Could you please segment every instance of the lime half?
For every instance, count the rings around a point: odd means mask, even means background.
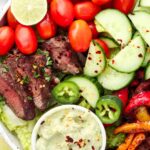
[[[19,23],[20,23],[24,25],[32,25],[36,24],[42,20],[46,14],[47,12],[47,0],[12,0],[11,9],[12,12],[15,17]]]

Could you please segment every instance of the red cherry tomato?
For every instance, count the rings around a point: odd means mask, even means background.
[[[129,93],[128,88],[123,88],[125,89],[122,89],[118,91],[115,92],[114,95],[118,96],[122,102],[123,103],[123,107],[124,109],[127,104],[128,100],[128,95]]]
[[[34,30],[30,27],[25,26],[18,24],[20,25],[17,25],[15,32],[15,38],[16,44],[19,50],[24,54],[30,54],[34,53],[37,49],[37,40]]]
[[[36,27],[41,38],[46,39],[51,38],[51,37],[55,36],[56,32],[56,26],[53,20],[48,13],[43,20],[39,23],[36,25]]]
[[[102,9],[114,8],[113,7],[113,3],[112,2],[114,1],[110,1],[106,3],[107,4],[102,5]]]
[[[15,18],[12,13],[10,7],[7,13],[7,21],[9,25],[10,26],[15,29],[18,24],[17,20]]]
[[[86,21],[88,21],[93,20],[96,14],[100,11],[100,7],[93,3],[89,1],[84,1],[86,2],[82,2],[76,3],[74,7],[75,11],[75,18],[78,19],[82,19]]]
[[[70,27],[69,30],[68,36],[69,36],[70,43],[73,49],[77,52],[85,52],[89,47],[90,43],[92,39],[92,34],[91,30],[88,25],[84,20],[77,20],[73,22]]]
[[[4,27],[0,27],[0,55],[3,56],[1,55],[6,55],[11,48],[13,47],[15,40],[15,36],[14,32],[12,28],[8,26],[2,26]]]
[[[135,5],[136,1],[137,0],[114,0],[113,4],[114,8],[115,8],[126,14],[130,13],[133,9]]]
[[[113,0],[92,0],[92,2],[100,6],[105,4]]]
[[[92,37],[93,39],[97,38],[99,34],[94,23],[95,22],[89,22],[88,24],[92,32]]]
[[[73,22],[74,18],[74,8],[72,2],[69,0],[52,0],[50,7],[50,11],[51,15],[53,18],[53,19],[56,23],[57,24],[62,27],[66,27],[70,25]]]
[[[102,47],[105,53],[107,58],[111,57],[110,56],[110,51],[106,43],[103,41],[99,39],[94,40]]]

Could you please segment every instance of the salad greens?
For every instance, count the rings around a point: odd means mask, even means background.
[[[9,130],[17,136],[21,143],[24,150],[31,150],[31,136],[33,128],[35,124],[39,118],[41,116],[37,116],[34,120],[30,121],[25,121],[17,117],[9,107],[2,101],[0,101],[0,119]],[[3,97],[0,96],[0,100],[3,100]]]

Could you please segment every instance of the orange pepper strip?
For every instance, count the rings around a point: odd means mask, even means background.
[[[150,121],[146,121],[146,122],[131,123],[127,123],[116,128],[114,131],[115,134],[122,133],[137,133],[146,132],[150,132]]]
[[[137,120],[142,122],[145,121],[150,121],[150,116],[148,111],[146,107],[144,106],[142,106],[138,108],[137,109],[135,113]]]
[[[125,142],[120,145],[117,149],[118,150],[127,150],[132,141],[134,137],[134,134],[128,134],[125,140]]]
[[[136,135],[135,136],[133,140],[128,149],[129,150],[134,150],[141,144],[143,140],[145,140],[146,137],[144,133],[140,133]]]

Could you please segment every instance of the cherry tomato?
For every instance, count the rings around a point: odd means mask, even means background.
[[[99,39],[94,40],[102,47],[105,53],[107,58],[111,57],[110,56],[110,51],[106,43],[103,41]]]
[[[113,4],[114,8],[115,8],[126,14],[130,13],[133,9],[135,5],[136,0],[114,0]]]
[[[86,21],[88,21],[93,20],[96,14],[100,11],[100,7],[93,3],[89,1],[84,1],[86,2],[82,2],[76,3],[74,7],[75,11],[75,18],[78,19],[82,19]]]
[[[52,0],[47,0],[48,3],[52,2],[50,1]]]
[[[89,22],[88,24],[92,32],[92,37],[93,39],[97,38],[99,34],[94,23],[95,22]]]
[[[10,7],[7,13],[7,21],[9,25],[10,26],[15,29],[18,24],[18,23],[11,11]]]
[[[14,32],[12,28],[8,26],[2,26],[4,27],[0,27],[0,55],[6,55],[11,48],[13,47],[15,40],[15,36]]]
[[[56,23],[57,24],[62,27],[66,27],[70,25],[73,22],[74,18],[74,8],[72,2],[69,0],[52,0],[50,7],[50,11],[51,15],[53,18],[53,19]]]
[[[129,93],[128,88],[124,88],[124,89],[119,90],[114,93],[114,95],[118,96],[122,102],[123,104],[124,109],[127,104],[128,100],[128,95]]]
[[[111,1],[113,0],[92,0],[92,2],[100,6],[106,4]]]
[[[55,36],[56,32],[56,26],[53,20],[48,13],[43,20],[39,23],[36,25],[36,27],[41,38],[46,39],[51,38],[51,37]]]
[[[92,34],[91,30],[88,25],[84,20],[77,20],[73,22],[70,27],[69,30],[68,34],[71,45],[73,49],[77,52],[85,52],[89,47],[90,43],[92,39]]]
[[[106,3],[107,4],[102,5],[102,9],[114,8],[113,7],[113,3],[112,2],[114,1],[110,1]]]
[[[20,25],[17,25],[15,32],[15,38],[16,44],[19,50],[24,54],[31,54],[35,52],[37,48],[37,40],[36,35],[34,31],[31,27],[25,26],[18,24]]]

